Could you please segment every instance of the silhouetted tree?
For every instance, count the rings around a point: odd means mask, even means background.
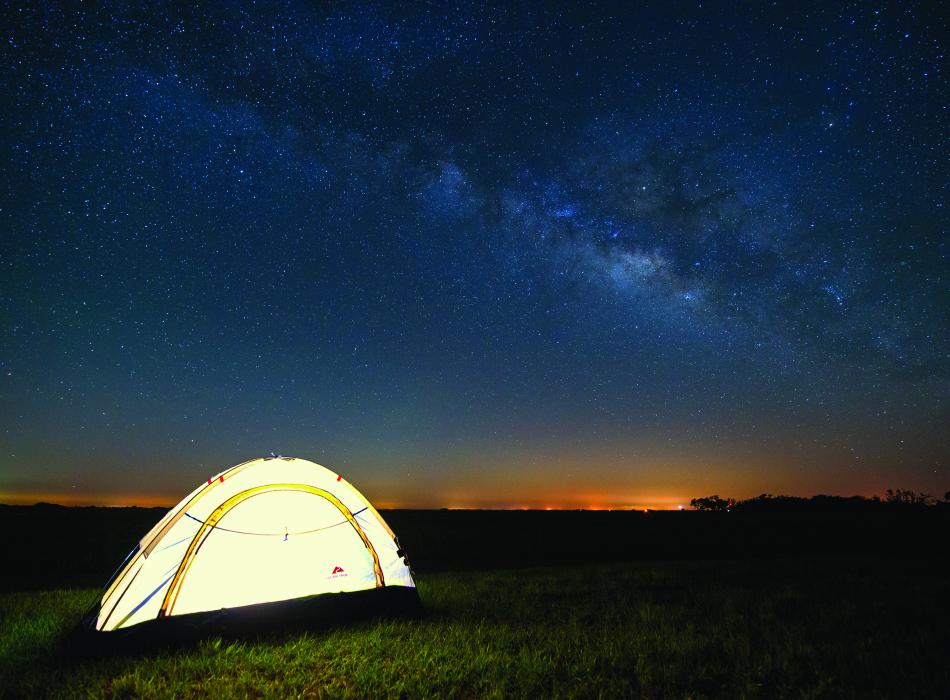
[[[950,507],[950,492],[945,493],[943,501],[928,494],[905,489],[888,489],[883,497],[843,496],[818,495],[810,497],[791,496],[766,493],[744,500],[725,498],[715,495],[692,499],[689,504],[693,509],[705,511],[731,511],[749,513],[793,512],[848,512],[853,513],[870,512],[883,506],[929,507],[931,506]]]
[[[721,498],[719,494],[700,498],[695,498],[690,501],[690,506],[696,510],[709,511],[727,511],[735,506],[736,500],[732,498]]]
[[[936,502],[935,498],[922,492],[918,493],[912,490],[898,489],[894,490],[888,489],[885,495],[885,502],[892,504],[903,505],[932,505]]]

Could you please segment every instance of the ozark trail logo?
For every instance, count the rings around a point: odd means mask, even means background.
[[[338,565],[333,568],[331,575],[332,576],[346,575],[343,568]]]

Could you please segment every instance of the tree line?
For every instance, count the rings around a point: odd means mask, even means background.
[[[746,511],[750,512],[782,510],[862,510],[885,507],[925,508],[932,507],[950,507],[950,491],[946,492],[942,500],[928,494],[905,489],[888,489],[883,496],[836,496],[820,495],[805,497],[774,495],[766,493],[744,500],[721,497],[719,494],[691,499],[690,504],[691,508],[701,511]]]

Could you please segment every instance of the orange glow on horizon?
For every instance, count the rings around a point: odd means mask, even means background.
[[[843,484],[773,484],[771,488],[745,474],[724,471],[718,474],[717,485],[692,483],[681,476],[674,478],[653,473],[652,478],[639,477],[635,483],[614,480],[604,475],[592,473],[581,483],[568,482],[535,472],[526,472],[513,467],[448,477],[428,474],[424,486],[411,474],[407,478],[371,477],[352,469],[353,482],[378,510],[402,509],[499,510],[673,511],[689,509],[690,499],[715,493],[743,500],[767,491],[776,494],[811,496],[818,494],[871,496],[884,490],[886,484],[850,490]],[[90,488],[45,488],[37,483],[34,487],[10,488],[0,491],[0,503],[15,505],[31,505],[41,502],[70,506],[130,507],[172,507],[194,487],[193,483],[160,485],[162,493],[148,493]]]
[[[175,505],[177,499],[161,496],[140,495],[126,496],[115,494],[85,494],[73,492],[0,492],[0,504],[13,505],[33,505],[39,503],[46,503],[74,507],[94,506],[101,507],[141,507],[145,508],[156,507],[170,508]]]
[[[577,445],[570,449],[555,449],[550,445],[525,444],[516,451],[507,450],[399,456],[372,453],[348,460],[314,458],[317,463],[340,463],[339,471],[379,509],[542,510],[688,510],[691,499],[714,494],[744,500],[766,493],[808,497],[820,494],[871,497],[894,485],[885,473],[873,473],[860,482],[836,476],[826,465],[801,466],[791,456],[747,454],[696,455],[686,451],[667,454],[649,450],[636,460],[626,455],[626,445],[605,440],[595,445]],[[213,466],[201,465],[168,470],[151,463],[140,465],[138,473],[149,475],[146,480],[110,462],[101,474],[90,464],[67,475],[67,479],[24,479],[16,483],[5,483],[0,490],[0,503],[23,505],[46,502],[70,506],[107,506],[172,507],[209,474],[242,461],[236,456]]]
[[[431,500],[414,502],[383,499],[371,500],[378,510],[412,509],[429,510],[443,509],[456,510],[510,510],[561,511],[584,510],[588,511],[665,510],[677,510],[684,500],[664,496],[653,499],[642,498],[637,500],[612,502],[590,499],[579,500],[575,502],[568,500],[558,500],[534,501],[525,499],[517,501],[493,501],[489,499],[453,499],[442,502]],[[157,507],[170,508],[177,503],[177,499],[165,496],[154,495],[84,494],[76,492],[0,492],[0,504],[13,505],[30,505],[45,503],[76,507],[90,506],[107,507]]]

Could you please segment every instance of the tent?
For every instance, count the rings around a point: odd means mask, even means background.
[[[111,635],[127,630],[216,629],[240,628],[252,623],[331,618],[356,612],[419,611],[419,600],[406,556],[391,529],[364,496],[340,475],[310,461],[279,456],[248,461],[210,477],[169,511],[139,542],[106,586],[102,597],[84,619],[85,629]]]

